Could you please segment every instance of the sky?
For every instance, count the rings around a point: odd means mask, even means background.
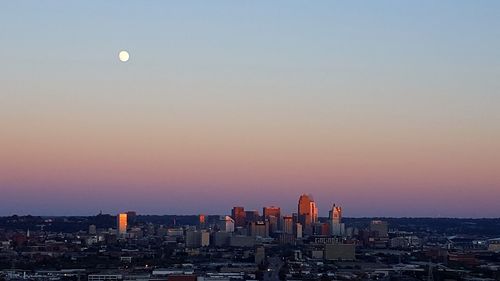
[[[500,29],[500,1],[113,1],[0,1],[0,215],[22,214],[45,215],[86,215],[134,210],[141,214],[226,214],[236,205],[259,210],[266,205],[280,205],[284,213],[296,212],[298,197],[303,193],[312,193],[323,217],[334,202],[343,206],[345,216],[500,217]],[[130,52],[130,60],[124,64],[117,59],[120,49]]]

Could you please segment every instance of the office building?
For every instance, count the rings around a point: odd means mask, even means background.
[[[296,242],[296,238],[294,234],[279,233],[278,240],[279,244],[287,244],[294,245]]]
[[[201,247],[206,247],[210,245],[210,233],[207,231],[200,231],[200,241]]]
[[[280,207],[272,206],[268,206],[270,207],[264,207],[263,210],[263,215],[264,219],[268,219],[271,216],[275,216],[273,217],[280,218],[281,216]]]
[[[246,225],[246,214],[244,208],[245,207],[241,207],[235,206],[237,207],[233,207],[231,215],[232,219],[233,218],[236,227],[242,227]]]
[[[128,224],[127,217],[127,213],[121,213],[117,215],[117,234],[122,235],[126,234],[127,230],[127,222]]]
[[[370,232],[372,236],[381,238],[388,237],[388,225],[387,221],[376,220],[372,220],[370,224]]]
[[[303,228],[301,224],[299,223],[297,223],[295,224],[294,233],[298,239],[303,237]]]
[[[281,212],[279,207],[274,206],[270,206],[268,207],[264,207],[263,210],[263,219],[269,221],[269,225],[270,233],[274,233],[281,229]]]
[[[269,216],[265,221],[269,224],[269,233],[276,233],[279,229],[279,222],[277,217],[273,216]]]
[[[187,232],[186,230],[185,243],[185,244],[187,248],[195,248],[200,247],[199,231],[189,230]]]
[[[333,204],[332,208],[329,212],[329,220],[336,223],[341,223],[342,213],[342,208],[339,206],[335,206],[337,205]]]
[[[342,208],[333,204],[332,208],[329,212],[329,222],[328,220],[330,227],[330,235],[337,236],[344,236],[345,234],[345,226],[342,222]]]
[[[313,223],[317,222],[318,214],[318,210],[314,201],[311,195],[302,194],[299,199],[298,206],[298,219],[299,223],[303,226],[303,232],[308,235],[312,235],[313,231],[312,227]]]
[[[137,213],[134,211],[128,211],[127,214],[127,221],[128,227],[129,227],[135,224],[137,219]]]
[[[186,242],[186,247],[190,248],[194,248],[203,247],[209,246],[210,242],[210,233],[206,231],[201,231],[190,230],[186,231],[186,237],[185,244]]]
[[[182,228],[168,228],[160,227],[158,230],[158,235],[161,236],[180,237],[184,235],[184,232]]]
[[[251,236],[255,237],[259,236],[260,237],[269,237],[269,223],[266,221],[258,221],[256,222],[251,222],[249,225],[249,230]]]
[[[233,219],[229,216],[221,216],[218,222],[219,230],[223,232],[234,232],[235,228],[235,223]]]
[[[199,223],[199,229],[205,229],[206,223],[206,216],[204,214],[200,214],[199,216],[199,220],[198,225]]]
[[[255,222],[261,220],[261,218],[259,212],[256,210],[253,210],[249,211],[245,211],[245,220],[247,224],[251,222]]]
[[[283,216],[282,219],[282,227],[283,233],[288,234],[293,234],[293,225],[294,227],[293,217],[291,216]]]

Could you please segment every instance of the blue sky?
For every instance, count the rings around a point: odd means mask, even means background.
[[[471,216],[496,216],[500,210],[495,199],[500,189],[500,51],[500,1],[81,1],[1,1],[0,12],[0,136],[0,190],[4,191],[0,213],[35,213],[54,214],[68,212],[68,205],[50,204],[59,198],[70,201],[86,196],[88,202],[71,204],[75,213],[94,213],[98,208],[115,213],[123,208],[155,213],[169,212],[184,213],[229,211],[232,203],[258,207],[262,204],[278,204],[292,211],[301,192],[314,193],[321,206],[330,206],[333,200],[347,207],[353,215],[470,216],[462,206],[471,202],[482,205]],[[121,49],[130,51],[130,61],[122,64],[116,57]],[[251,193],[263,188],[276,196],[266,200]],[[112,204],[107,201],[124,185],[127,192]],[[198,205],[200,188],[213,200]],[[157,194],[167,195],[168,208],[156,199]],[[368,206],[372,198],[377,198],[377,206]],[[30,205],[18,200],[21,193]],[[451,198],[449,203],[441,205],[443,198]],[[136,204],[129,199],[142,197]]]

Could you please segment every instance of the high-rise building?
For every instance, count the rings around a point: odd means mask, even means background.
[[[313,231],[312,226],[313,223],[317,222],[318,214],[318,210],[314,201],[311,195],[302,194],[299,199],[298,206],[298,218],[299,222],[303,227],[305,234],[311,235]]]
[[[376,237],[388,237],[388,225],[387,221],[376,220],[372,220],[370,224],[370,232]]]
[[[135,224],[136,222],[137,213],[134,211],[129,211],[125,214],[127,214],[127,223],[129,227]]]
[[[299,223],[295,223],[295,226],[294,233],[296,236],[296,238],[302,238],[303,236],[303,228],[301,224]]]
[[[270,207],[264,207],[263,210],[263,215],[264,219],[268,219],[268,217],[273,216],[279,219],[281,217],[280,208],[281,207],[272,206],[268,206]]]
[[[117,232],[119,235],[123,235],[126,234],[127,230],[127,213],[121,213],[117,215]]]
[[[204,214],[200,214],[199,217],[199,229],[204,229],[205,227],[206,220],[206,216]]]
[[[254,237],[258,236],[263,237],[269,237],[269,223],[266,221],[259,221],[255,222],[251,222],[249,225],[250,235]]]
[[[268,222],[269,226],[269,229],[270,233],[275,233],[279,230],[280,224],[280,222],[277,217],[273,216],[268,216],[268,218],[264,221]]]
[[[185,246],[188,248],[195,248],[200,247],[200,238],[199,231],[189,230],[186,231],[185,240]]]
[[[221,247],[229,245],[230,241],[231,236],[232,238],[232,233],[219,231],[220,232],[215,232],[213,235],[213,244],[218,247]]]
[[[271,206],[267,207],[263,207],[263,219],[269,221],[270,233],[274,233],[282,228],[281,225],[281,215],[280,208],[275,206]]]
[[[210,233],[206,231],[191,230],[187,230],[189,231],[186,231],[186,237],[185,239],[186,247],[190,248],[194,248],[203,247],[209,246],[210,242]]]
[[[328,220],[330,227],[330,234],[334,236],[344,236],[345,234],[345,225],[341,222],[342,218],[342,208],[333,204],[332,208],[329,212],[329,222]]]
[[[245,207],[241,207],[235,206],[237,207],[233,207],[232,211],[232,215],[231,215],[235,223],[235,226],[238,227],[242,227],[246,225],[245,218],[246,218],[246,214],[244,208]]]
[[[221,216],[218,223],[220,231],[227,232],[234,232],[235,228],[235,223],[233,219],[229,216]]]
[[[321,223],[321,235],[322,235],[326,236],[331,234],[330,229],[330,227],[328,223]]]
[[[250,211],[245,211],[245,219],[246,223],[255,222],[261,220],[261,218],[258,211],[256,210],[252,210]]]
[[[342,208],[339,206],[335,206],[337,205],[333,204],[332,208],[329,212],[329,219],[334,222],[339,223],[341,223],[342,213]]]
[[[210,232],[206,231],[201,231],[201,242],[200,242],[202,247],[206,247],[210,245]]]
[[[283,216],[282,221],[282,225],[283,233],[288,234],[293,234],[293,224],[294,226],[293,217],[291,216]]]

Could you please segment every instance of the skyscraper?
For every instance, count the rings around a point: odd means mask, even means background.
[[[259,221],[255,222],[251,222],[249,225],[250,235],[256,237],[258,236],[263,237],[269,237],[269,223],[265,221]]]
[[[301,238],[303,237],[302,233],[303,235],[303,228],[301,224],[300,223],[296,223],[295,226],[294,232],[296,236],[296,238]]]
[[[121,213],[117,215],[117,231],[119,235],[123,235],[126,234],[127,230],[127,213]]]
[[[199,214],[199,229],[204,229],[205,227],[206,220],[206,216],[203,214]]]
[[[270,233],[274,233],[278,232],[279,229],[280,231],[279,226],[280,223],[276,216],[270,216],[265,220],[269,225],[269,229]]]
[[[268,206],[270,207],[264,207],[263,210],[263,219],[268,221],[269,223],[269,228],[271,233],[273,233],[279,230],[281,230],[281,218],[280,207],[272,206]]]
[[[127,214],[127,224],[129,227],[135,225],[136,221],[137,213],[134,211],[129,211],[125,214]]]
[[[311,195],[302,194],[299,199],[298,206],[298,216],[299,222],[303,227],[305,234],[312,235],[312,224],[316,222],[318,215],[318,211],[315,203]]]
[[[232,210],[232,214],[231,217],[233,218],[236,227],[241,227],[245,226],[246,222],[245,217],[246,219],[246,214],[244,208],[244,207],[235,206]]]
[[[293,228],[294,224],[293,221],[293,217],[291,216],[283,216],[282,220],[283,232],[283,233],[288,234],[293,234]]]
[[[345,227],[343,223],[341,222],[342,218],[342,208],[333,204],[332,208],[329,212],[329,214],[330,234],[334,236],[343,236],[345,233]]]
[[[263,215],[264,219],[268,219],[269,216],[273,216],[279,219],[280,217],[280,207],[272,206],[268,206],[270,207],[264,207],[263,210]]]
[[[342,208],[339,206],[335,206],[337,205],[333,204],[332,208],[329,212],[329,219],[334,222],[339,223],[341,223],[342,213]]]
[[[256,210],[252,210],[250,211],[245,211],[245,222],[248,223],[257,221],[261,220],[261,218],[258,211]]]
[[[220,231],[225,232],[234,232],[235,227],[235,223],[233,219],[229,216],[221,216],[219,219],[218,223]]]

